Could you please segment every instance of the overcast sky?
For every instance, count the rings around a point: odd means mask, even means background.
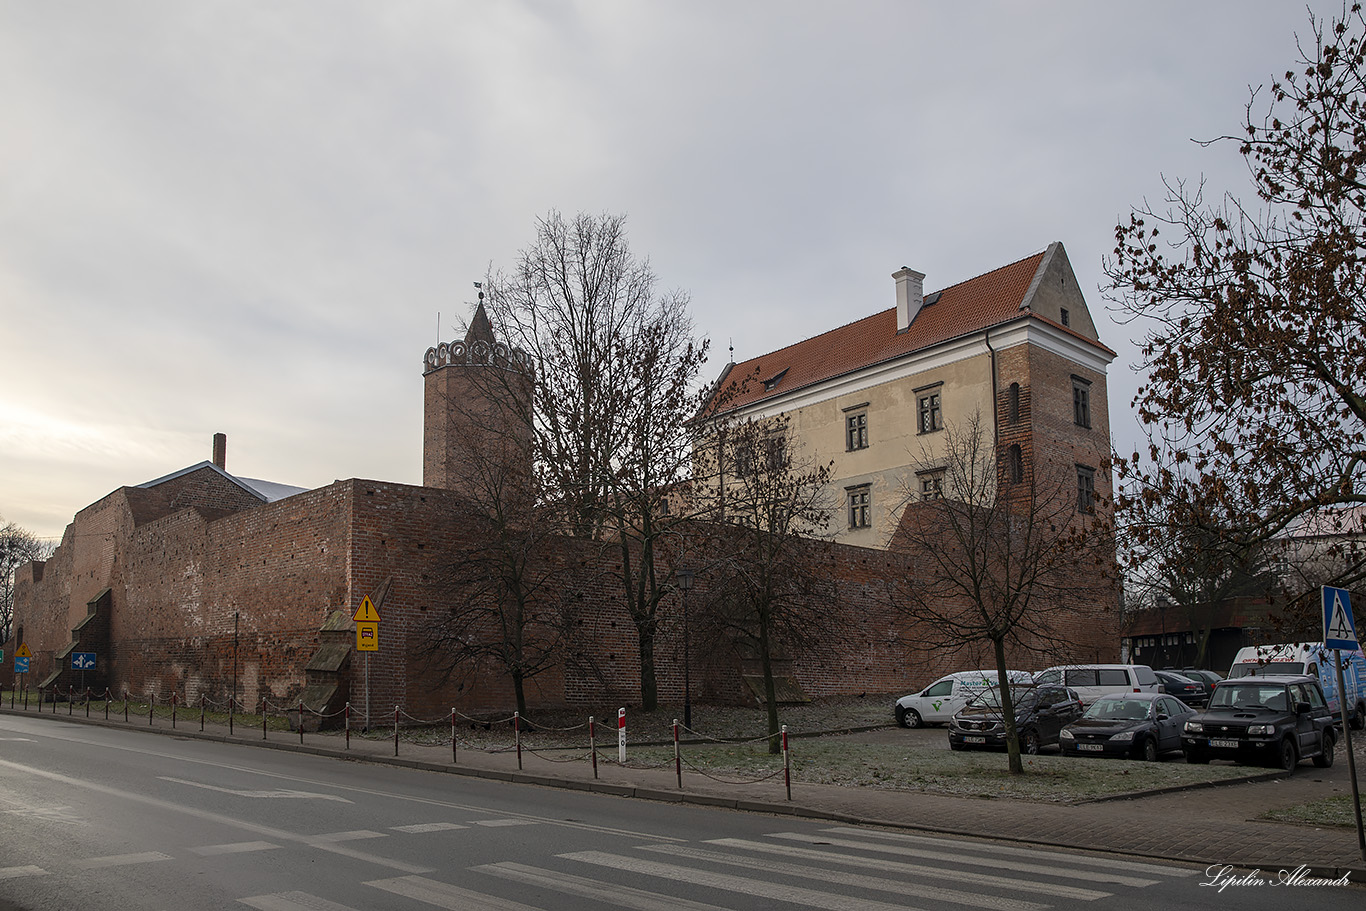
[[[474,279],[511,263],[547,210],[626,213],[632,249],[649,258],[665,286],[690,292],[696,326],[714,345],[709,373],[721,368],[731,343],[742,360],[894,305],[893,272],[904,263],[926,273],[926,291],[939,289],[1063,241],[1105,342],[1122,354],[1111,369],[1110,406],[1116,447],[1135,442],[1131,329],[1111,322],[1099,288],[1116,221],[1145,199],[1162,199],[1162,177],[1199,179],[1248,197],[1246,171],[1232,143],[1203,149],[1190,140],[1236,132],[1250,90],[1293,63],[1295,33],[1308,34],[1306,7],[1295,2],[991,3],[889,2],[456,2],[0,1],[0,515],[43,536],[59,536],[76,511],[121,486],[144,482],[210,457],[212,433],[227,432],[229,471],[310,488],[350,477],[421,483],[422,353],[470,314]],[[1320,14],[1341,10],[1341,3],[1311,3]]]

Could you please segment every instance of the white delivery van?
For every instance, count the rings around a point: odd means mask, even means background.
[[[1160,683],[1149,666],[1112,664],[1076,664],[1049,668],[1035,675],[1036,683],[1064,685],[1076,691],[1084,704],[1088,705],[1104,695],[1130,693],[1156,693],[1163,692]]]
[[[1322,643],[1291,643],[1285,644],[1244,647],[1237,652],[1228,675],[1229,679],[1255,675],[1273,675],[1304,674],[1318,679],[1335,721],[1340,721],[1341,713],[1333,650],[1324,648]],[[1366,657],[1359,649],[1353,652],[1342,651],[1343,675],[1350,725],[1359,730],[1366,721]]]
[[[895,703],[894,712],[898,725],[912,728],[934,723],[946,723],[973,698],[998,682],[998,673],[994,670],[975,670],[953,673],[941,678],[921,691],[903,697]],[[1031,684],[1034,677],[1027,671],[1007,671],[1011,684]]]

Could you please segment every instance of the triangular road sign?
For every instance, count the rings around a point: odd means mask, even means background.
[[[16,652],[16,657],[25,658],[31,658],[32,654],[26,643],[21,643]]]
[[[377,623],[381,619],[368,596],[365,596],[360,606],[353,616],[353,620],[357,622],[366,622]]]
[[[1349,650],[1355,650],[1360,647],[1354,625],[1349,594],[1345,589],[1325,587],[1323,591],[1325,628],[1324,638],[1326,647]]]

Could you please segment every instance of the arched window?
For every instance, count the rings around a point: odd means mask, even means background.
[[[1011,483],[1018,483],[1024,481],[1024,474],[1022,452],[1021,448],[1017,443],[1009,447],[1007,460],[1008,470],[1008,476]]]
[[[1008,421],[1014,423],[1019,420],[1020,410],[1020,386],[1018,382],[1010,384],[1008,391],[1007,402]]]

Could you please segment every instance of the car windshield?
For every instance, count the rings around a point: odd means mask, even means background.
[[[968,704],[964,711],[968,712],[987,713],[999,712],[1001,704],[1001,692],[999,686],[993,686],[982,692]],[[1037,698],[1033,688],[1021,686],[1011,687],[1011,695],[1013,706],[1017,711],[1032,707]]]
[[[1288,711],[1290,707],[1289,700],[1285,687],[1281,685],[1260,685],[1253,683],[1230,685],[1226,683],[1216,688],[1211,704],[1211,708],[1229,708],[1253,711],[1257,710]]]
[[[1303,662],[1274,661],[1266,663],[1249,662],[1235,665],[1230,672],[1230,679],[1239,678],[1256,675],[1277,675],[1281,674],[1298,675],[1305,673],[1305,666]]]
[[[1086,712],[1084,718],[1093,719],[1119,721],[1136,721],[1145,720],[1148,716],[1150,703],[1131,699],[1107,699],[1103,698],[1092,704]]]

